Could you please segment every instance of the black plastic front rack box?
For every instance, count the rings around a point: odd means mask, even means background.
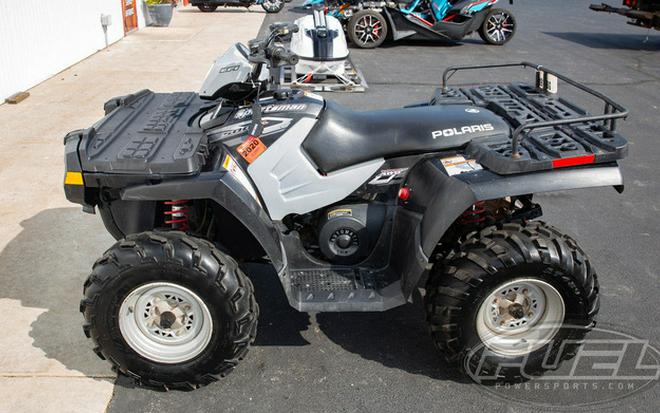
[[[90,128],[80,131],[80,160],[84,171],[88,172],[118,174],[148,174],[156,176],[173,175],[191,175],[199,172],[205,160],[206,136],[200,128],[189,125],[189,121],[203,106],[209,104],[199,98],[197,94],[191,92],[157,93],[148,90],[144,90],[137,93],[112,99],[105,104],[106,116]]]
[[[526,62],[476,66],[449,67],[444,73],[442,87],[436,91],[432,104],[438,105],[459,104],[473,104],[490,110],[502,117],[510,124],[512,131],[509,136],[504,135],[474,140],[466,147],[466,154],[490,170],[499,174],[510,174],[589,164],[611,162],[627,156],[627,141],[616,131],[616,121],[629,115],[627,110],[608,97],[580,83],[542,66]],[[522,83],[478,85],[469,87],[448,87],[448,80],[459,71],[514,67],[530,68],[536,70],[536,85]],[[601,101],[604,107],[602,114],[593,115],[578,106],[557,95],[559,80]]]

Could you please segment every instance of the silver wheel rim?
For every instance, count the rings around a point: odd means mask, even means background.
[[[382,37],[383,24],[381,20],[371,15],[367,15],[362,17],[357,21],[354,29],[358,39],[362,44],[366,44],[373,43],[377,42]]]
[[[509,356],[517,356],[530,353],[544,346],[552,340],[563,323],[565,314],[565,308],[564,301],[560,293],[551,285],[541,280],[533,278],[521,278],[506,282],[493,289],[479,307],[476,320],[477,334],[486,347],[497,353]]]
[[[486,32],[493,41],[497,43],[502,43],[512,36],[514,28],[514,24],[513,20],[509,14],[505,12],[493,14],[487,19]]]
[[[190,290],[177,284],[166,282],[154,282],[135,288],[122,302],[119,312],[119,325],[122,336],[130,347],[140,355],[152,361],[170,364],[185,362],[198,356],[209,344],[213,331],[213,324],[209,310],[200,297]]]
[[[265,5],[268,10],[276,10],[281,6],[282,2],[282,0],[264,0],[263,4]]]

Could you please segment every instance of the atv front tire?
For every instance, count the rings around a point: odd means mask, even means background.
[[[483,41],[492,45],[503,45],[512,39],[516,31],[517,25],[515,18],[510,11],[502,9],[492,9],[486,16],[479,30],[479,35]]]
[[[383,44],[388,34],[388,26],[385,17],[380,13],[375,10],[362,10],[354,14],[348,23],[347,28],[348,37],[353,44],[360,48],[375,48]]]
[[[113,363],[114,369],[144,385],[163,388],[193,389],[214,381],[231,371],[247,352],[256,335],[258,308],[251,283],[232,258],[219,251],[207,241],[191,237],[179,232],[147,232],[128,236],[115,244],[94,264],[92,273],[85,283],[80,309],[84,316],[84,333],[94,341],[96,355]]]
[[[198,4],[198,9],[202,12],[208,12],[208,13],[216,11],[218,7],[217,5],[209,4],[200,4],[199,6]]]
[[[490,227],[468,237],[454,257],[434,267],[427,284],[426,301],[427,320],[434,343],[449,362],[460,365],[473,380],[480,382],[525,380],[540,374],[550,366],[573,356],[578,343],[594,325],[594,319],[599,309],[598,280],[587,256],[572,238],[541,222],[531,222],[527,224],[506,224],[501,227]]]

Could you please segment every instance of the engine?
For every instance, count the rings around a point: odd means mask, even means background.
[[[330,262],[344,264],[354,264],[366,258],[378,240],[385,216],[385,205],[372,204],[351,204],[331,207],[324,212],[318,224],[318,243],[321,254]]]

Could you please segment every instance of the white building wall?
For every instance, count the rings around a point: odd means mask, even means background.
[[[0,104],[7,97],[19,91],[28,89],[105,47],[105,39],[100,17],[104,14],[111,15],[112,23],[108,28],[107,35],[109,44],[115,42],[124,36],[121,0],[0,0]],[[138,0],[138,27],[144,26],[144,10],[142,0]]]

